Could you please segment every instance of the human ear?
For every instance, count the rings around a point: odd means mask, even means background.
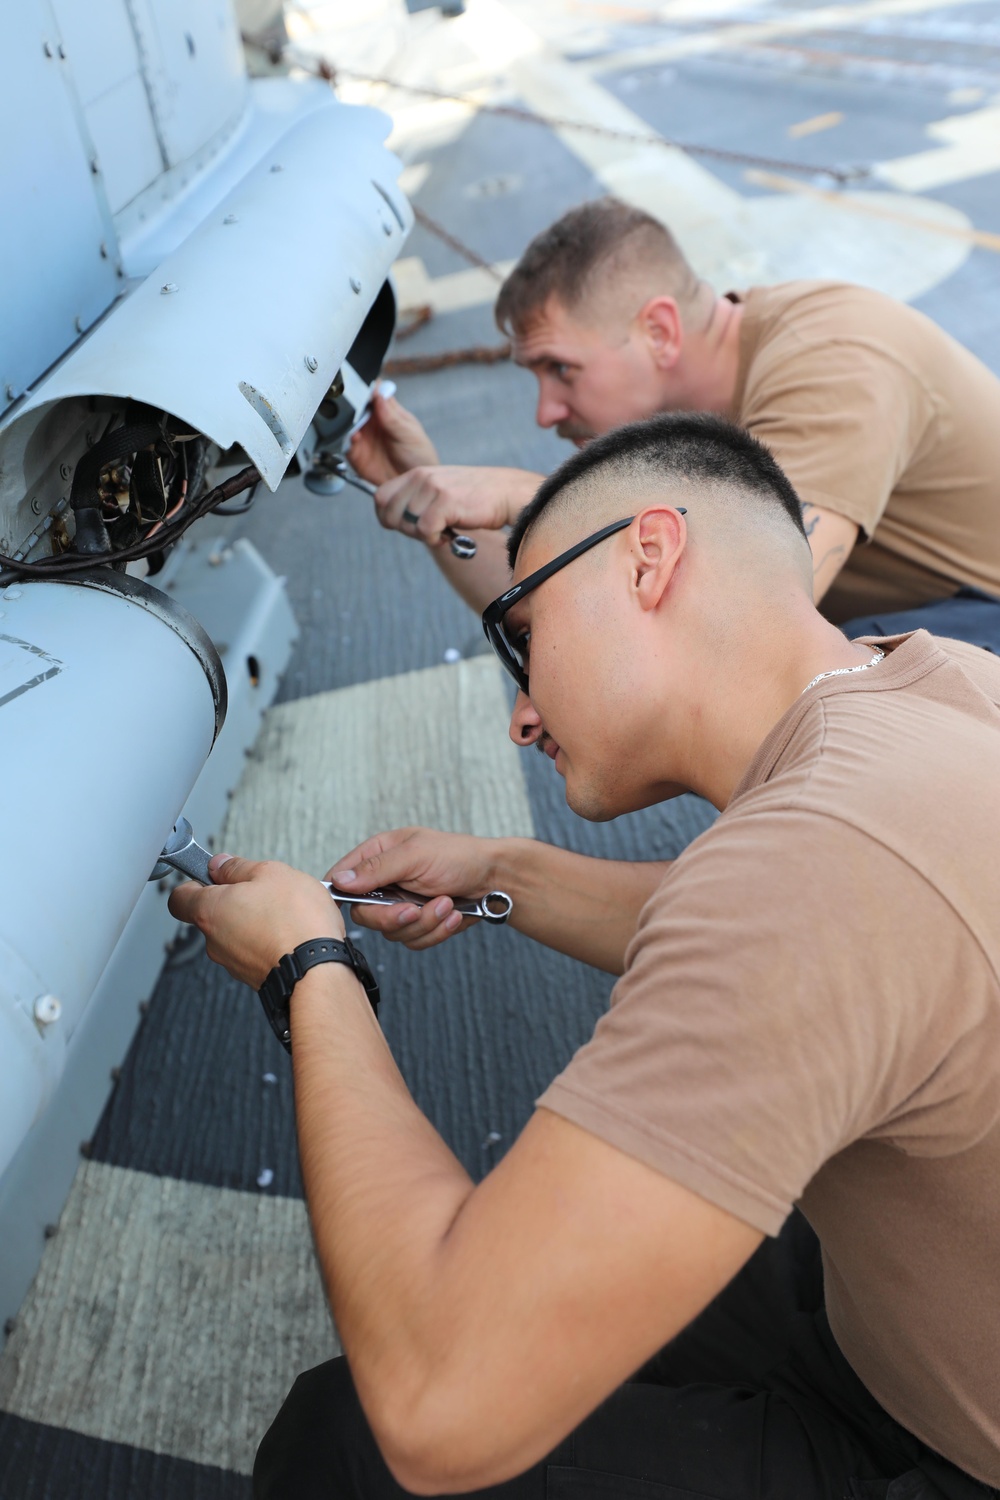
[[[674,507],[656,506],[640,511],[631,524],[630,531],[634,552],[634,587],[640,607],[645,610],[655,609],[669,588],[686,545],[686,524],[683,514]]]
[[[673,298],[665,295],[650,299],[640,311],[638,322],[657,367],[664,370],[673,368],[680,357],[683,341],[683,324],[678,304]]]

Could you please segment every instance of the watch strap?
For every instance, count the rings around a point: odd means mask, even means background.
[[[310,969],[322,963],[342,963],[351,968],[362,984],[374,1013],[378,1016],[379,986],[363,953],[348,939],[342,941],[329,937],[321,937],[299,945],[290,953],[284,955],[270,972],[259,989],[258,994],[269,1023],[283,1046],[290,1051],[290,999],[296,984]]]

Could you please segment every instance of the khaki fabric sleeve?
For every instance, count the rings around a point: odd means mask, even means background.
[[[934,417],[933,402],[916,376],[879,347],[856,339],[807,342],[785,336],[763,350],[751,367],[738,420],[771,449],[803,501],[834,512],[854,522],[870,539],[894,489],[923,442]]]
[[[953,986],[968,945],[961,924],[933,888],[884,846],[836,819],[815,813],[781,809],[719,822],[680,858],[642,914],[626,972],[616,986],[610,1012],[538,1102],[686,1186],[766,1234],[775,1234],[811,1179],[831,1156],[869,1132],[900,1142],[916,1131],[922,1151],[933,1140],[958,1080],[942,1062],[951,1045],[932,1019],[938,996]]]

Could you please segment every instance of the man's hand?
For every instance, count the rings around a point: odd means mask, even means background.
[[[376,389],[372,402],[371,416],[352,438],[347,454],[350,464],[361,477],[376,485],[381,485],[421,465],[435,465],[439,462],[436,450],[420,421],[394,398],[385,399]]]
[[[226,855],[216,855],[209,865],[215,883],[210,888],[191,883],[178,886],[172,893],[167,906],[175,918],[197,926],[206,935],[208,956],[237,978],[257,990],[280,958],[302,943],[318,937],[344,938],[344,923],[337,907],[318,880],[277,862],[256,863]]]
[[[496,531],[514,522],[522,509],[530,501],[542,480],[542,476],[518,469],[469,466],[421,466],[381,485],[374,499],[380,523],[388,529],[398,529],[433,546],[441,544],[446,526],[461,531]]]
[[[407,828],[373,836],[341,858],[325,877],[341,890],[361,894],[386,885],[400,884],[422,895],[440,898],[420,907],[411,904],[385,908],[357,906],[351,909],[353,920],[417,951],[438,945],[470,923],[455,911],[451,896],[479,896],[495,888],[495,856],[500,841],[417,828]]]

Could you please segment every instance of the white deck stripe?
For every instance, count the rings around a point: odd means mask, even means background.
[[[206,1187],[92,1162],[82,1165],[62,1217],[60,1233],[47,1245],[39,1273],[0,1361],[0,1407],[19,1417],[249,1475],[256,1447],[298,1373],[338,1353],[312,1249],[304,1202]]]
[[[903,192],[926,192],[943,186],[1000,171],[1000,103],[989,107],[937,121],[927,126],[928,135],[947,144],[922,152],[881,163],[877,169],[881,178]]]

